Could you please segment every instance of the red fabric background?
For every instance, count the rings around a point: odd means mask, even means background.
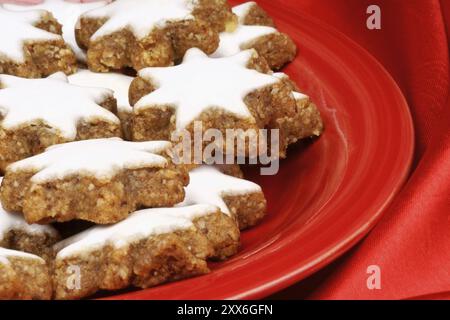
[[[326,22],[347,35],[371,52],[386,68],[397,82],[409,103],[415,124],[417,143],[413,171],[408,182],[374,230],[353,250],[334,264],[303,282],[277,294],[272,298],[349,299],[383,299],[450,298],[450,125],[449,68],[450,0],[380,0],[376,1],[356,0],[278,0],[283,7],[293,6]],[[382,15],[382,30],[370,31],[364,25],[367,18],[366,9],[371,4],[380,5]],[[366,270],[369,265],[378,265],[381,269],[381,290],[368,290],[366,283],[368,277]]]
[[[417,143],[414,166],[409,180],[375,229],[355,248],[338,261],[312,277],[272,297],[277,298],[346,299],[387,299],[450,298],[450,125],[449,68],[450,0],[272,0],[280,3],[280,10],[287,10],[291,7],[316,17],[333,26],[363,46],[382,63],[395,79],[408,100],[415,123]],[[366,28],[366,8],[372,4],[380,5],[382,14],[382,30],[371,31]],[[366,270],[369,265],[378,265],[381,269],[381,290],[368,290],[366,285],[367,275]],[[40,2],[35,0],[22,0],[22,2]]]

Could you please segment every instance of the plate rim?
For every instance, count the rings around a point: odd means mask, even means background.
[[[398,97],[399,101],[396,105],[402,105],[404,110],[402,112],[408,132],[408,141],[404,148],[406,154],[402,171],[397,176],[396,181],[389,195],[367,221],[356,229],[344,239],[342,239],[328,246],[323,253],[306,266],[302,262],[298,263],[294,262],[285,268],[290,270],[283,276],[274,278],[267,282],[261,285],[257,284],[251,289],[243,289],[242,292],[234,294],[224,294],[214,297],[216,299],[242,300],[259,299],[264,298],[286,288],[311,275],[337,259],[363,239],[377,224],[407,181],[410,175],[413,163],[416,142],[415,137],[415,130],[411,110],[403,93],[398,85],[392,76],[378,60],[366,49],[342,32],[323,21],[313,16],[297,11],[291,11],[292,15],[299,16],[318,25],[322,28],[350,46],[352,51],[359,51],[358,55],[370,60],[373,64],[373,68],[377,68],[380,72],[385,77],[384,81],[390,85],[390,91]],[[109,295],[106,299],[141,299],[146,296],[144,290],[138,290],[123,294]],[[151,299],[161,299],[157,297],[153,298]],[[293,236],[294,241],[297,239]]]

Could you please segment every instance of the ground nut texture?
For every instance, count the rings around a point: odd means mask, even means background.
[[[89,221],[99,224],[108,224],[117,222],[127,217],[130,213],[143,206],[148,207],[160,207],[171,206],[182,201],[184,196],[183,186],[188,182],[183,172],[175,167],[168,167],[160,169],[152,169],[126,170],[120,173],[110,180],[103,181],[95,178],[79,175],[40,184],[33,184],[30,180],[35,173],[25,172],[6,172],[1,189],[1,199],[4,207],[8,210],[22,212],[28,223],[37,223],[64,222],[77,219]]]
[[[113,96],[113,92],[107,89],[75,86],[68,83],[68,78],[61,71],[43,79],[28,79],[0,74],[0,172],[3,172],[10,163],[41,153],[49,146],[72,141],[101,138],[118,137],[122,136],[120,122],[115,115],[117,111],[117,103]]]
[[[203,111],[190,123],[184,128],[193,138],[195,127],[195,122],[201,122],[201,132],[205,133],[208,129],[218,129],[225,138],[227,129],[241,129],[242,131],[235,131],[237,137],[228,141],[224,141],[224,149],[243,154],[248,154],[251,141],[255,141],[257,146],[263,145],[266,141],[258,135],[258,130],[264,128],[270,121],[273,110],[273,90],[278,84],[270,84],[248,94],[243,100],[250,117],[240,117],[227,110],[225,105],[210,106],[204,105]],[[176,143],[180,141],[178,136],[173,137],[173,133],[182,128],[177,128],[177,112],[189,113],[188,107],[179,106],[178,111],[172,104],[144,105],[144,99],[158,89],[157,83],[147,77],[138,76],[131,84],[129,93],[131,105],[135,105],[131,127],[132,139],[136,141],[146,141],[158,139],[171,140]],[[205,80],[216,84],[221,91],[218,99],[226,99],[229,95],[240,94],[221,83],[223,76],[214,70],[209,70],[205,66]],[[243,70],[249,71],[254,68],[261,68],[268,65],[253,50],[244,52],[247,67],[242,66]],[[195,92],[188,93],[194,97],[201,93],[202,88],[196,88]],[[188,53],[192,55],[202,55],[192,49]],[[220,59],[201,57],[211,61]],[[174,78],[178,74],[178,70],[174,70],[173,74]],[[174,90],[178,90],[185,84],[180,84]],[[186,57],[183,64],[190,65],[190,61],[186,62]],[[268,82],[275,83],[269,76]],[[140,103],[139,109],[135,106]],[[266,151],[260,148],[261,153]],[[143,70],[151,70],[151,67]],[[211,142],[205,142],[205,146]],[[199,101],[200,105],[204,101]]]
[[[55,260],[54,277],[55,299],[76,299],[91,295],[99,290],[116,290],[131,286],[146,288],[168,282],[209,273],[207,259],[223,259],[236,253],[239,246],[239,232],[230,218],[217,211],[212,210],[207,216],[194,219],[188,226],[169,232],[157,233],[143,238],[137,234],[133,241],[119,247],[116,246],[110,241],[100,248],[90,249],[86,247],[71,253],[63,252],[71,248],[70,244],[66,247],[65,243],[57,244],[56,248],[62,249]],[[70,276],[67,272],[68,268],[78,266],[80,273],[78,287],[70,286]],[[159,214],[148,212],[148,218]],[[77,238],[83,241],[83,234]],[[73,242],[69,239],[70,243],[77,245],[77,241]],[[95,232],[95,228],[89,232]]]
[[[183,57],[187,49],[197,47],[208,53],[212,53],[217,49],[219,42],[219,32],[236,27],[236,18],[225,0],[201,0],[196,2],[191,13],[192,19],[180,19],[172,21],[169,19],[164,25],[155,27],[143,37],[139,37],[129,28],[125,27],[102,36],[93,38],[97,31],[113,19],[124,12],[119,12],[108,17],[96,18],[84,15],[80,20],[80,28],[76,30],[77,41],[81,47],[87,49],[87,62],[90,70],[98,72],[106,72],[112,70],[116,70],[126,67],[133,67],[136,71],[146,67],[157,66],[170,66]],[[129,13],[129,18],[131,23],[134,15]],[[137,3],[129,5],[140,5]]]
[[[254,2],[248,2],[233,8],[233,12],[238,16],[238,27],[234,32],[221,34],[221,46],[218,51],[218,54],[229,52],[226,48],[231,44],[235,43],[239,44],[240,49],[243,50],[252,48],[258,51],[261,56],[265,58],[272,70],[278,70],[288,63],[295,59],[297,52],[297,47],[293,40],[286,34],[280,32],[276,29],[273,21],[265,11]]]
[[[52,281],[47,267],[44,260],[19,256],[0,256],[0,300],[47,300],[52,298]]]
[[[13,229],[4,234],[0,242],[0,247],[15,250],[21,251],[33,254],[38,256],[49,262],[54,258],[53,245],[60,240],[60,236],[56,233],[28,233],[22,230],[18,229]]]
[[[15,163],[7,168],[0,190],[0,197],[5,210],[22,213],[28,223],[37,223],[64,222],[72,220],[84,220],[100,224],[108,224],[118,222],[140,207],[170,207],[184,199],[184,187],[188,182],[188,175],[185,168],[173,165],[168,154],[171,144],[164,142],[132,143],[116,139],[99,139],[63,144],[50,148],[44,153]]]
[[[261,192],[240,196],[228,196],[224,197],[224,201],[231,212],[233,216],[237,217],[238,225],[240,230],[245,230],[255,226],[259,224],[263,220],[266,215],[267,211],[267,203],[264,194]]]
[[[74,73],[77,68],[77,63],[75,55],[70,47],[64,41],[62,37],[52,40],[36,40],[30,39],[23,42],[23,57],[22,61],[11,59],[7,55],[3,55],[0,48],[0,74],[7,74],[30,78],[38,78],[47,76],[59,71],[69,74]],[[41,20],[34,25],[35,27],[58,35],[62,35],[61,26],[51,14],[47,12],[41,15]],[[2,30],[2,32],[13,32],[15,31]]]

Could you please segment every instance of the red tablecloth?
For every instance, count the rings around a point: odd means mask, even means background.
[[[291,8],[313,15],[341,31],[370,51],[386,68],[395,79],[409,102],[416,128],[417,147],[415,153],[415,163],[409,180],[375,229],[355,248],[338,261],[312,277],[274,296],[276,298],[351,299],[381,299],[432,298],[450,297],[450,116],[449,81],[450,0],[280,0],[272,0],[280,2],[280,10]],[[381,8],[381,30],[367,30],[366,25],[366,8],[373,3]],[[381,290],[369,290],[366,285],[367,269],[371,264],[381,267]]]

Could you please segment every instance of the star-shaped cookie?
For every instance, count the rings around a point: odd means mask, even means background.
[[[80,15],[85,12],[91,10],[102,7],[109,3],[109,1],[97,1],[89,3],[73,2],[65,0],[45,0],[44,2],[34,5],[27,5],[5,4],[4,6],[6,9],[18,11],[41,10],[46,10],[52,13],[54,16],[62,26],[63,37],[75,53],[78,60],[85,62],[86,56],[82,49],[78,45],[75,38],[75,32],[76,24]]]
[[[52,296],[52,283],[50,273],[44,260],[37,256],[19,251],[0,248],[0,300],[40,300],[38,299],[49,300]]]
[[[1,45],[0,50],[0,56],[4,56],[14,61],[20,62],[24,62],[25,57],[23,48],[26,41],[53,41],[63,39],[60,35],[46,31],[35,26],[44,18],[46,11],[41,10],[37,10],[21,12],[15,12],[8,10],[1,6],[0,7],[0,27],[2,31],[0,34],[0,41]]]
[[[182,63],[177,66],[166,68],[147,68],[139,71],[139,77],[155,85],[155,90],[141,98],[134,106],[134,112],[138,114],[150,108],[156,109],[169,106],[175,110],[176,130],[183,130],[207,111],[216,110],[253,124],[257,122],[253,113],[245,102],[245,98],[248,94],[275,84],[280,80],[275,77],[257,71],[247,67],[256,52],[251,50],[242,52],[235,56],[217,59],[209,57],[198,49],[190,49],[186,54]]]
[[[0,113],[3,119],[0,124],[3,129],[12,130],[41,121],[62,135],[64,139],[75,140],[77,133],[77,126],[80,121],[87,122],[101,120],[119,125],[118,117],[99,105],[103,102],[114,95],[110,89],[99,88],[81,87],[69,84],[66,76],[61,72],[44,79],[27,79],[4,75],[0,75],[0,83],[2,88],[0,92]]]
[[[73,72],[76,68],[76,64],[75,57],[72,51],[65,43],[61,35],[59,35],[61,27],[49,12],[44,10],[33,10],[21,12],[8,10],[0,5],[0,44],[0,73],[12,74],[21,76],[32,77],[37,77],[46,76],[57,71],[63,71],[67,73]]]
[[[56,299],[68,299],[81,298],[94,293],[100,289],[120,289],[130,285],[147,288],[169,281],[200,275],[208,272],[207,260],[225,259],[237,253],[239,246],[239,231],[233,221],[216,207],[204,204],[180,208],[161,208],[147,209],[135,212],[125,220],[110,226],[96,226],[54,245],[58,252],[54,265],[54,285]],[[67,264],[79,265],[84,278],[90,280],[81,282],[79,290],[68,290],[66,284],[68,280]],[[121,272],[116,272],[119,263]]]

